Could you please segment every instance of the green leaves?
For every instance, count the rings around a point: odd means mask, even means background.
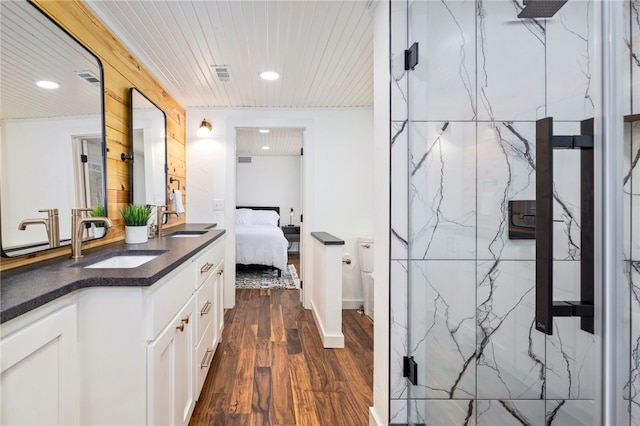
[[[126,226],[146,226],[149,219],[152,213],[152,207],[148,205],[138,204],[128,204],[121,212],[123,218]]]
[[[105,217],[105,210],[103,205],[97,205],[92,209],[94,210],[90,213],[91,217]],[[104,227],[104,223],[100,222],[97,222],[93,224],[96,227]]]

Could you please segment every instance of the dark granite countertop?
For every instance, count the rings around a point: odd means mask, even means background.
[[[345,241],[333,235],[326,232],[311,232],[312,237],[313,237],[324,245],[344,245]]]
[[[69,257],[60,257],[2,272],[0,284],[0,324],[8,321],[63,296],[83,288],[112,286],[131,287],[146,287],[152,285],[190,258],[214,242],[226,232],[222,229],[210,228],[211,224],[187,224],[164,229],[165,235],[161,238],[154,238],[143,244],[126,244],[122,241],[90,249],[83,249],[83,258],[73,260]],[[113,256],[114,252],[122,251],[155,254],[161,253],[158,257],[136,268],[117,268],[103,269],[83,267]],[[206,231],[202,236],[195,238],[173,238],[169,234],[180,231]]]

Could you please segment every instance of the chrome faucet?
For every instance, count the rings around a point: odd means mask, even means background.
[[[162,226],[165,216],[173,214],[179,217],[181,214],[176,211],[163,210],[168,207],[165,205],[157,205],[156,208],[156,216],[157,236],[160,237],[162,236]]]
[[[61,246],[60,245],[59,220],[58,209],[40,209],[39,212],[47,213],[48,215],[47,219],[42,218],[24,219],[19,225],[18,230],[25,230],[28,225],[37,224],[44,224],[46,230],[49,246],[53,248]]]
[[[72,258],[76,259],[82,257],[82,253],[81,250],[85,228],[84,224],[87,223],[103,222],[106,228],[113,226],[111,220],[106,217],[83,217],[81,213],[93,211],[92,209],[86,208],[74,208],[72,211],[72,218],[71,227],[72,237],[71,235]]]

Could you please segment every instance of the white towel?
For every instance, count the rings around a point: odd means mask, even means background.
[[[173,202],[173,208],[172,210],[176,211],[178,213],[184,213],[184,209],[182,201],[182,195],[180,190],[173,190],[171,194],[170,193],[170,198]]]

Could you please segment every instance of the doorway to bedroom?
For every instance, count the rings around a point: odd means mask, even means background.
[[[303,192],[302,151],[304,128],[275,128],[241,127],[236,130],[236,288],[274,288],[299,289],[302,264],[301,224]]]

